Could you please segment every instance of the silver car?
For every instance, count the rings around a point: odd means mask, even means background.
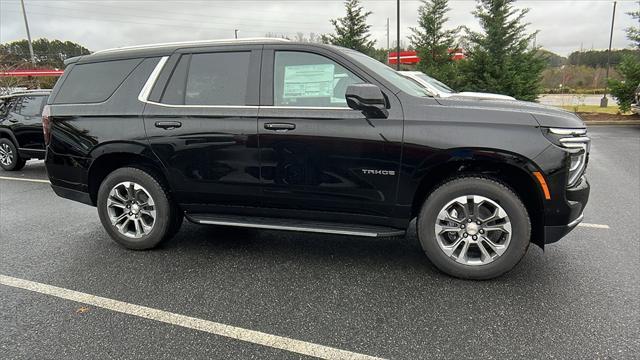
[[[456,97],[497,100],[517,100],[510,96],[490,93],[474,92],[457,92],[438,80],[427,75],[419,71],[401,71],[400,73],[404,76],[412,80],[423,88],[427,89],[429,93],[434,96],[443,98]]]

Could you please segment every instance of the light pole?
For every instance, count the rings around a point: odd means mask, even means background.
[[[400,0],[397,0],[397,46],[396,48],[397,52],[396,57],[397,63],[396,68],[399,72],[400,68]]]
[[[608,106],[608,100],[607,96],[608,90],[608,84],[610,68],[610,63],[612,47],[613,31],[614,31],[615,17],[617,2],[618,1],[614,1],[613,11],[612,18],[610,36],[609,46],[607,56],[607,65],[605,85],[605,89],[603,98],[601,100],[600,107],[605,108]]]
[[[24,0],[21,0],[21,4],[22,10],[28,41],[28,46],[29,48],[31,61],[34,68],[36,64],[35,59],[32,43],[27,17],[24,2]]]

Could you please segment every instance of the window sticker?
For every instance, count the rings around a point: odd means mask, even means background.
[[[316,64],[314,65],[305,65],[285,66],[284,82],[283,99],[298,98],[329,97],[333,95],[334,72],[335,64]]]

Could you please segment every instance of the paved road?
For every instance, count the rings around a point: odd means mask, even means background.
[[[110,241],[100,224],[94,208],[57,198],[46,184],[0,179],[0,275],[15,277],[211,321],[372,356],[403,359],[430,358],[637,358],[640,348],[640,248],[638,230],[640,207],[640,127],[591,127],[593,143],[589,174],[593,189],[584,222],[609,225],[610,229],[580,227],[544,252],[534,246],[515,270],[496,280],[481,282],[455,280],[439,273],[420,252],[413,233],[401,241],[185,225],[175,239],[158,250],[146,252],[126,251]],[[298,354],[87,305],[0,284],[0,358],[158,358],[245,358],[278,359],[303,357]],[[46,179],[44,165],[35,162],[19,173],[0,172],[0,176]]]

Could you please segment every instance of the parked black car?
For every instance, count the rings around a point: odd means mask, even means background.
[[[0,167],[7,171],[16,171],[23,168],[27,160],[34,158],[43,160],[46,153],[44,141],[41,117],[42,110],[51,91],[47,90],[30,91],[18,92],[0,97]]]
[[[450,99],[429,97],[424,90],[382,63],[357,52],[340,47],[262,39],[257,40],[178,43],[109,50],[69,60],[63,76],[56,85],[43,114],[47,150],[46,169],[56,194],[97,207],[104,228],[117,243],[132,249],[150,249],[175,234],[185,217],[193,223],[377,237],[402,236],[412,219],[417,219],[418,237],[429,259],[442,271],[461,278],[488,279],[514,268],[532,242],[540,246],[559,240],[580,222],[590,189],[585,174],[590,143],[583,121],[572,113],[532,103],[512,101]]]

